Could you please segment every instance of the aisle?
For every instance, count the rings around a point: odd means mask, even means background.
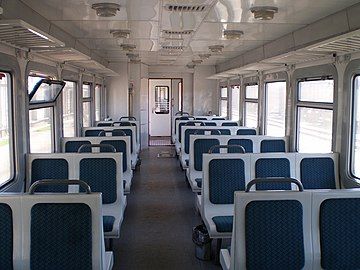
[[[201,223],[200,218],[194,214],[194,196],[184,181],[184,173],[180,168],[177,158],[157,158],[157,154],[162,150],[169,150],[171,147],[152,147],[148,150],[144,150],[141,154],[142,162],[141,169],[135,173],[131,193],[128,197],[128,204],[125,214],[125,220],[122,226],[120,239],[114,242],[115,259],[114,270],[122,269],[127,270],[155,270],[168,269],[172,270],[189,269],[221,269],[220,265],[216,266],[211,262],[201,262],[194,257],[194,246],[191,239],[192,227]]]

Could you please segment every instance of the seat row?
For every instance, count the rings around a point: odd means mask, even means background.
[[[120,234],[120,228],[122,223],[127,202],[124,192],[123,187],[122,153],[54,153],[50,154],[27,154],[27,173],[26,186],[28,191],[30,186],[38,180],[75,179],[81,180],[88,184],[93,191],[102,193],[104,231],[107,238],[118,238]],[[51,186],[39,188],[39,192],[64,193],[68,193],[79,192],[79,186]]]
[[[244,191],[246,186],[252,179],[261,178],[267,180],[256,184],[252,187],[252,190],[296,190],[296,185],[289,183],[276,183],[272,182],[272,178],[293,178],[299,180],[306,189],[335,189],[340,188],[339,183],[338,154],[334,153],[324,154],[277,153],[267,153],[263,154],[204,154],[203,170],[203,182],[201,194],[196,196],[196,206],[200,211],[203,220],[209,232],[210,238],[227,238],[231,237],[233,220],[234,202],[234,191]]]
[[[235,212],[231,248],[221,250],[220,261],[223,269],[240,270],[240,269],[255,270],[265,269],[270,270],[285,269],[298,270],[336,269],[360,269],[360,258],[358,254],[360,247],[359,231],[360,227],[360,192],[357,188],[353,190],[337,190],[305,191],[301,192],[293,191],[281,191],[267,192],[263,191],[249,192],[235,192]]]
[[[50,269],[54,270],[61,269],[89,269],[110,270],[113,266],[113,252],[105,252],[103,233],[101,197],[101,193],[90,193],[89,187],[84,187],[89,194],[2,194],[0,198],[0,237],[1,241],[0,268],[4,270],[25,270],[29,269],[36,270]]]
[[[217,148],[218,145],[222,145],[226,147],[230,153],[238,153],[243,151],[248,152],[288,152],[288,138],[286,137],[249,136],[231,136],[221,135],[223,136],[215,135],[190,135],[189,154],[189,166],[186,170],[186,175],[193,192],[197,192],[201,191],[201,183],[203,167],[203,154],[208,153],[212,147],[214,153],[219,153],[221,148]]]

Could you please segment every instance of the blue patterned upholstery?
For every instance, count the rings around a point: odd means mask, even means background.
[[[196,133],[198,135],[204,135],[206,131],[207,133],[209,130],[195,129],[187,129],[185,132],[185,149],[184,149],[186,154],[189,154],[190,140],[190,135],[192,135]],[[220,130],[211,130],[210,134],[212,135],[216,135],[220,134],[218,132]],[[221,134],[222,135],[230,135],[230,130],[228,130],[229,134]],[[220,132],[221,133],[221,129]]]
[[[31,164],[31,184],[39,180],[50,179],[68,179],[68,162],[64,159],[34,159]],[[57,186],[41,186],[37,188],[36,192],[67,192],[69,187],[62,185]]]
[[[80,203],[40,203],[33,206],[31,210],[31,235],[30,262],[31,270],[62,270],[66,269],[87,270],[92,269],[92,225],[91,210],[88,205]]]
[[[120,121],[119,126],[132,126],[131,122],[129,122],[125,121],[127,122],[121,122]]]
[[[216,230],[219,232],[232,232],[233,226],[233,216],[216,216],[212,218],[212,219],[216,226]]]
[[[237,131],[237,135],[256,135],[256,130],[254,129],[238,129]]]
[[[113,230],[113,226],[115,221],[115,217],[111,216],[103,216],[103,226],[104,232],[111,232]]]
[[[225,118],[221,118],[216,117],[214,118],[210,119],[212,120],[227,120]]]
[[[93,192],[102,192],[102,202],[105,204],[110,204],[115,202],[117,197],[116,182],[116,163],[114,159],[108,158],[85,158],[80,161],[80,179],[88,184]]]
[[[121,129],[114,129],[111,131],[111,135],[114,136],[127,136],[125,132]]]
[[[116,150],[116,152],[121,153],[123,154],[122,163],[123,168],[123,172],[125,172],[127,169],[127,161],[126,146],[126,142],[121,140],[108,140],[100,142],[101,145],[107,145],[105,144],[112,145]],[[100,152],[111,152],[110,149],[106,148],[100,148]]]
[[[305,258],[303,232],[303,210],[302,205],[299,201],[291,200],[275,200],[273,201],[253,201],[247,204],[245,212],[246,269],[251,270],[274,270],[285,269],[298,270],[303,269],[305,262]]]
[[[256,178],[279,177],[290,177],[290,163],[288,159],[284,158],[262,158],[257,160],[255,166],[255,170]],[[256,184],[256,190],[291,190],[291,183],[269,183],[264,183]]]
[[[216,204],[234,204],[234,192],[236,191],[245,190],[245,165],[243,159],[214,159],[209,162],[209,198],[211,203]]]
[[[286,152],[285,142],[286,141],[278,139],[280,140],[265,140],[261,141],[261,148],[260,152],[262,153],[279,152]]]
[[[205,126],[216,126],[216,123],[214,122],[205,122]]]
[[[223,125],[221,126],[237,126],[239,125],[235,122],[226,122],[221,124]]]
[[[218,139],[196,139],[194,142],[194,166],[195,170],[200,171],[202,171],[203,155],[204,153],[208,153],[209,149],[213,146],[221,144],[220,143]],[[219,153],[219,149],[215,149],[213,153]]]
[[[0,269],[9,270],[13,270],[13,226],[12,209],[7,204],[1,203],[0,206],[0,244],[1,242],[0,249]]]
[[[231,139],[228,141],[228,145],[238,145],[242,146],[245,150],[246,153],[253,153],[253,144],[252,140],[248,139]],[[236,148],[231,148],[227,151],[230,153],[240,153],[240,150]]]
[[[102,129],[96,129],[92,130],[86,130],[85,133],[85,137],[98,137],[101,132],[105,130]]]
[[[131,129],[119,129],[127,135],[125,136],[129,136],[130,138],[131,153],[133,153],[133,133]],[[123,136],[119,134],[121,133],[116,133],[116,130],[113,130],[112,135],[113,136]]]
[[[331,270],[340,269],[360,269],[360,258],[359,254],[360,244],[360,236],[359,232],[360,228],[360,198],[340,198],[338,199],[328,199],[323,202],[320,207],[320,234],[321,256],[321,264],[322,268]]]
[[[179,138],[179,142],[181,143],[182,137],[182,126],[188,125],[187,124],[187,122],[183,122],[179,124],[179,131],[178,129],[179,133],[178,138]],[[189,124],[189,126],[195,126],[195,124]]]
[[[301,160],[300,167],[301,181],[305,189],[336,189],[336,186],[334,170],[334,161],[330,158],[323,158],[317,157],[319,158],[305,158]]]
[[[79,148],[83,145],[86,144],[91,144],[91,142],[89,141],[84,140],[82,141],[67,141],[65,144],[65,152],[68,153],[77,153]],[[83,150],[82,151],[83,153],[87,152],[91,152],[91,148],[90,147]]]
[[[112,122],[108,122],[110,123],[98,123],[97,126],[100,127],[108,127],[112,126]]]
[[[196,178],[195,181],[197,183],[197,187],[201,188],[202,186],[202,178]]]
[[[194,119],[196,120],[207,120],[207,118],[199,117],[197,118]]]
[[[231,135],[231,133],[229,129],[219,129],[219,130],[222,136],[223,135]]]

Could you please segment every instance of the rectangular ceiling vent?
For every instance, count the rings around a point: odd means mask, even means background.
[[[166,45],[162,45],[162,49],[164,50],[171,51],[182,51],[184,50],[184,46],[178,46]]]
[[[312,61],[320,59],[324,57],[329,54],[322,52],[292,52],[269,59],[265,60],[262,62],[269,63],[290,64],[302,63],[303,62]]]
[[[349,53],[360,50],[360,31],[358,30],[351,33],[346,34],[315,45],[308,48],[311,51],[318,51],[332,53]]]
[[[12,47],[23,49],[41,48],[58,47],[63,47],[65,44],[46,33],[21,20],[0,20],[0,41]]]
[[[84,60],[88,60],[91,58],[90,57],[72,48],[64,47],[60,48],[53,48],[33,49],[31,50],[32,52],[42,54],[40,55],[59,62],[78,61]]]
[[[208,5],[183,5],[171,4],[167,4],[163,7],[168,11],[181,12],[205,12],[208,7]]]
[[[193,30],[182,30],[178,31],[172,30],[163,30],[163,33],[167,35],[191,35],[193,32]]]

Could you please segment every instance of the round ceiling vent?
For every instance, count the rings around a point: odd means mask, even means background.
[[[200,59],[205,60],[210,58],[211,54],[205,53],[203,54],[199,54]]]
[[[196,59],[192,60],[192,62],[195,66],[196,65],[200,64],[204,61],[200,59]]]
[[[278,8],[277,7],[267,6],[258,6],[250,8],[250,11],[254,14],[254,18],[260,20],[271,20],[274,18],[274,14],[278,12]]]
[[[120,5],[115,3],[97,3],[92,5],[92,9],[96,10],[96,12],[97,16],[102,17],[111,17],[116,16],[117,11],[120,11]]]
[[[244,33],[243,31],[239,30],[224,30],[223,33],[224,38],[225,38],[229,40],[233,40],[240,39],[241,37]]]
[[[134,44],[122,44],[119,46],[123,49],[122,50],[131,52],[135,50],[136,49],[136,45]]]
[[[190,63],[186,65],[187,68],[192,69],[196,66],[195,65],[194,63]]]
[[[130,35],[131,31],[126,29],[122,29],[120,30],[110,30],[110,34],[112,34],[114,38],[121,38],[126,39],[130,37]]]

